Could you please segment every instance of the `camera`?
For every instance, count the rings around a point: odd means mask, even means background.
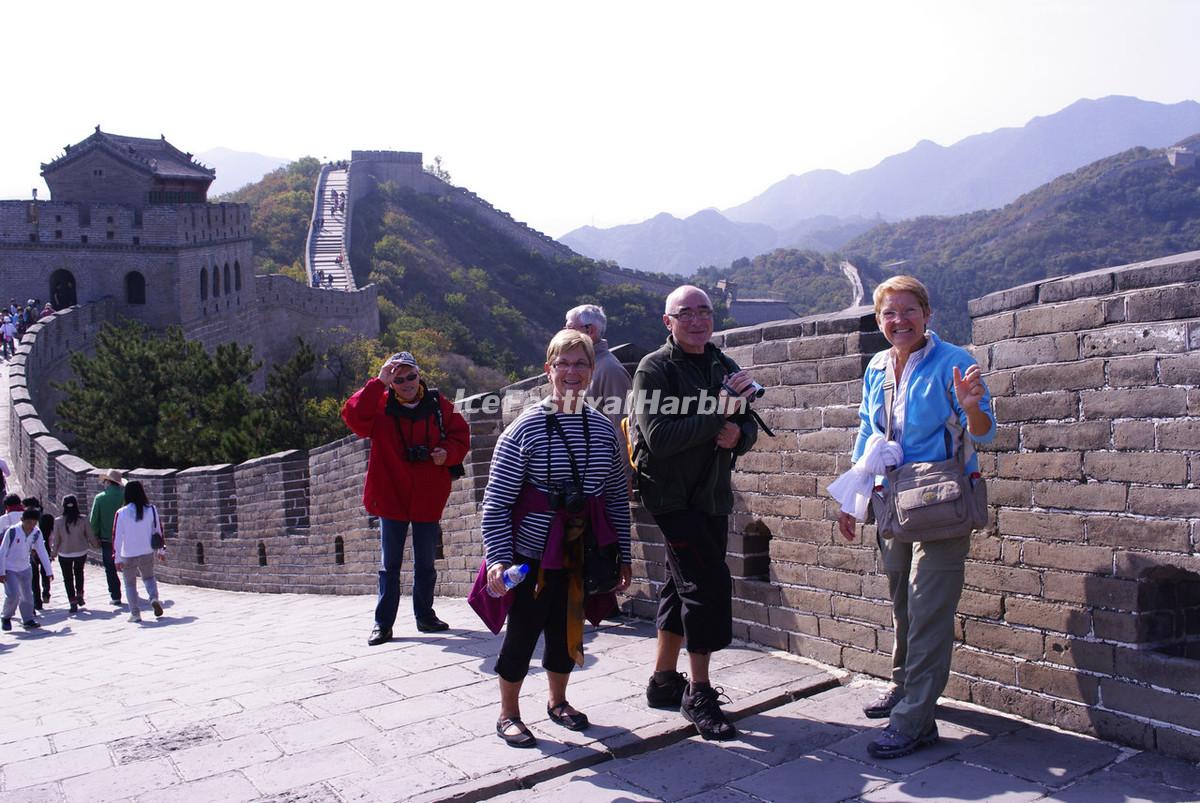
[[[582,488],[573,478],[557,481],[548,493],[548,499],[550,507],[555,510],[565,509],[568,513],[575,514],[583,513],[586,500]]]
[[[728,383],[723,381],[722,388],[732,396],[744,398],[749,402],[762,397],[765,392],[765,388],[759,383],[753,379],[751,383],[741,394],[734,390]]]
[[[429,447],[425,445],[415,445],[406,448],[406,459],[410,462],[423,462],[431,460],[431,456]]]

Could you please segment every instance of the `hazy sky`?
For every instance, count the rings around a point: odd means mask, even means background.
[[[857,171],[928,138],[944,146],[972,134],[1025,123],[1085,97],[1125,94],[1166,103],[1200,98],[1200,61],[1195,54],[1200,2],[1006,0],[1002,2],[702,2],[601,2],[338,2],[274,4],[215,0],[194,4],[60,1],[52,4],[6,2],[0,16],[0,48],[6,64],[0,198],[28,197],[30,187],[43,187],[38,166],[89,134],[96,123],[111,132],[168,139],[194,153],[220,146],[286,157],[345,158],[354,148],[414,150],[441,155],[454,180],[552,236],[581,225],[612,226],[666,211],[680,216],[743,202],[789,174],[820,168]]]

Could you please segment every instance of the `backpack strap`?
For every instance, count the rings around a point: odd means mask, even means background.
[[[434,414],[439,431],[441,440],[445,440],[447,436],[446,430],[444,424],[443,414],[440,405],[440,395],[437,389],[429,389],[427,393],[432,399],[434,404]]]

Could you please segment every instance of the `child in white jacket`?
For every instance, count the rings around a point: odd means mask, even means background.
[[[0,616],[0,626],[5,632],[12,629],[11,619],[19,604],[23,627],[28,630],[41,626],[34,620],[34,608],[31,583],[32,571],[30,560],[31,550],[35,550],[43,566],[47,567],[48,577],[53,580],[52,567],[40,530],[37,526],[41,511],[30,507],[22,512],[20,523],[8,527],[0,537],[0,581],[4,582],[5,598]]]

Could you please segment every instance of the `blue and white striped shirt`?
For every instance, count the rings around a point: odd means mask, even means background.
[[[515,538],[512,529],[512,509],[524,485],[529,482],[542,491],[549,491],[547,475],[552,485],[572,477],[566,446],[557,432],[550,432],[544,407],[539,404],[527,409],[502,433],[495,447],[483,502],[482,528],[487,564],[511,563],[514,550],[531,558],[541,558],[555,512],[530,513],[523,520]],[[604,493],[610,522],[617,533],[622,562],[630,563],[630,519],[624,443],[609,420],[594,408],[586,405],[582,414],[552,413],[561,425],[582,477],[584,494],[592,496]],[[585,443],[583,417],[587,418],[589,444]]]

